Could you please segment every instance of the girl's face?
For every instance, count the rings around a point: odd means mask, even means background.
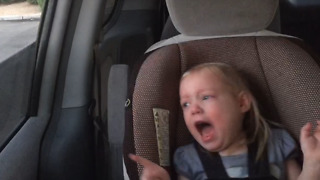
[[[246,138],[243,129],[243,123],[244,115],[250,108],[250,100],[248,94],[244,93],[245,92],[236,93],[225,83],[221,77],[208,70],[201,70],[197,72],[193,72],[185,77],[180,84],[180,103],[182,107],[185,121],[190,132],[199,144],[207,150],[211,152],[218,152],[222,155],[232,155],[241,153],[246,150],[246,146],[245,142]]]

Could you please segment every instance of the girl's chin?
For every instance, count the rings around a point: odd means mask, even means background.
[[[221,145],[216,143],[210,142],[212,143],[208,143],[200,142],[198,141],[199,144],[205,149],[210,152],[219,152],[221,149]]]

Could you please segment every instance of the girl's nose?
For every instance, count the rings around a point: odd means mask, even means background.
[[[196,103],[192,105],[191,109],[191,113],[194,114],[198,114],[202,112],[202,108]]]

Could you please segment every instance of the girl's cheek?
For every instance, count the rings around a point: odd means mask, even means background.
[[[183,116],[186,117],[188,116],[189,110],[188,109],[190,108],[184,108],[183,111]]]

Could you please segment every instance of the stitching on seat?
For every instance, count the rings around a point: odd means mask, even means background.
[[[179,51],[180,65],[180,75],[181,77],[184,72],[185,72],[187,68],[186,69],[187,64],[186,60],[183,60],[182,51],[181,44],[179,43],[177,43],[178,51]]]
[[[262,64],[260,52],[257,44],[258,38],[258,37],[253,38],[255,39],[255,46],[258,57],[259,64],[263,74],[263,76],[267,85],[267,89],[269,94],[270,94],[270,97],[273,107],[275,107],[274,98],[272,93],[271,92],[269,82],[266,75],[265,70]],[[277,108],[272,108],[272,111],[273,109],[276,113],[277,118],[279,116],[279,112],[278,112]]]

